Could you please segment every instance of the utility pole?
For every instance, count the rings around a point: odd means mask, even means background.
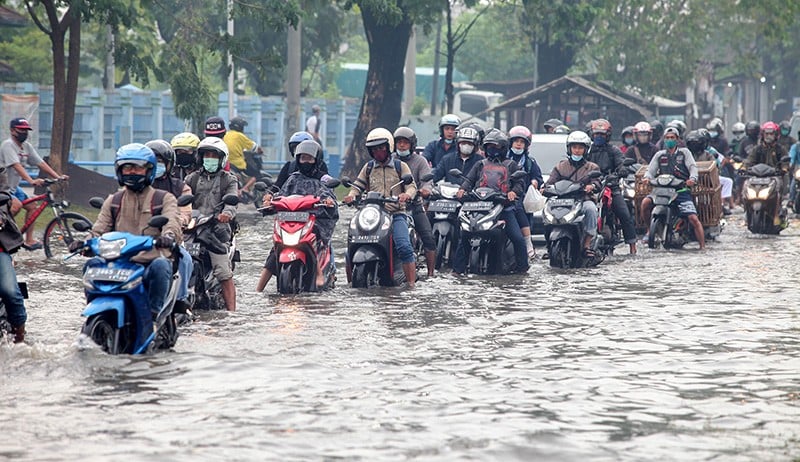
[[[229,69],[228,80],[228,121],[235,116],[234,105],[234,70],[232,54],[229,49],[227,56],[227,61]],[[227,0],[227,13],[228,17],[227,22],[227,32],[229,36],[233,37],[234,33],[234,24],[232,16],[233,0]]]
[[[440,58],[441,36],[442,20],[441,22],[441,16],[437,26],[436,40],[435,43],[433,78],[432,84],[431,107],[430,114],[433,116],[437,114],[438,84],[439,76]]]
[[[286,92],[286,102],[287,108],[286,123],[284,133],[292,133],[301,129],[300,116],[300,98],[301,76],[301,31],[302,25],[299,19],[296,27],[289,27],[288,31],[287,46],[287,69]]]

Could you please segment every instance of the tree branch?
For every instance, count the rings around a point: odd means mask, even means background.
[[[32,4],[31,4],[29,0],[25,0],[25,5],[26,9],[34,22],[39,29],[43,31],[46,35],[51,36],[53,32],[44,26],[44,25],[40,20],[37,15]]]

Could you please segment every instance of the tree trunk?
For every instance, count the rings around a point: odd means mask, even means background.
[[[53,93],[54,97],[53,104],[51,137],[49,163],[54,170],[58,172],[62,172],[63,158],[62,154],[65,150],[63,135],[66,121],[64,117],[67,105],[66,84],[66,62],[64,33],[57,28],[60,24],[51,24],[52,32],[50,36],[53,54]]]
[[[552,45],[543,43],[539,43],[537,61],[537,66],[539,74],[538,85],[542,85],[565,75],[574,62],[575,55],[576,51],[574,47],[563,47],[561,43]],[[532,47],[535,50],[535,42]]]
[[[445,80],[445,87],[446,109],[446,113],[452,113],[453,109],[454,91],[452,82],[453,76],[454,60],[456,51],[454,45],[455,38],[453,37],[452,24],[452,5],[448,1],[446,13],[447,29],[446,46],[447,50],[446,52],[447,58]]]
[[[403,71],[406,52],[411,33],[412,23],[406,14],[397,25],[378,23],[383,18],[373,13],[370,8],[362,6],[361,13],[369,47],[369,65],[364,94],[357,124],[354,131],[352,141],[346,153],[342,172],[351,175],[358,172],[369,156],[364,146],[367,133],[374,128],[382,127],[393,131],[400,119],[403,87],[404,82]]]

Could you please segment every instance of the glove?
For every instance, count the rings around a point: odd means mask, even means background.
[[[82,240],[76,240],[72,242],[71,242],[68,247],[70,252],[76,252],[86,246],[86,242]]]
[[[158,248],[170,248],[175,244],[175,240],[172,236],[166,235],[155,237],[154,242],[154,246]]]

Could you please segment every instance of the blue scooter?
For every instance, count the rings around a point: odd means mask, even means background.
[[[174,346],[178,337],[177,325],[173,312],[180,277],[177,273],[177,260],[173,264],[173,276],[163,305],[154,320],[154,332],[141,344],[136,344],[137,335],[135,308],[148,305],[148,295],[143,285],[144,265],[130,261],[135,255],[155,248],[155,241],[153,237],[113,231],[87,241],[85,247],[77,252],[92,253],[105,261],[105,265],[85,267],[83,282],[88,303],[82,314],[87,319],[81,331],[105,351],[111,354],[146,354],[158,349],[167,349]],[[168,221],[167,217],[155,216],[148,223],[149,227],[162,228]],[[78,231],[87,231],[89,226],[81,221],[73,224]],[[181,254],[173,249],[175,255]]]

